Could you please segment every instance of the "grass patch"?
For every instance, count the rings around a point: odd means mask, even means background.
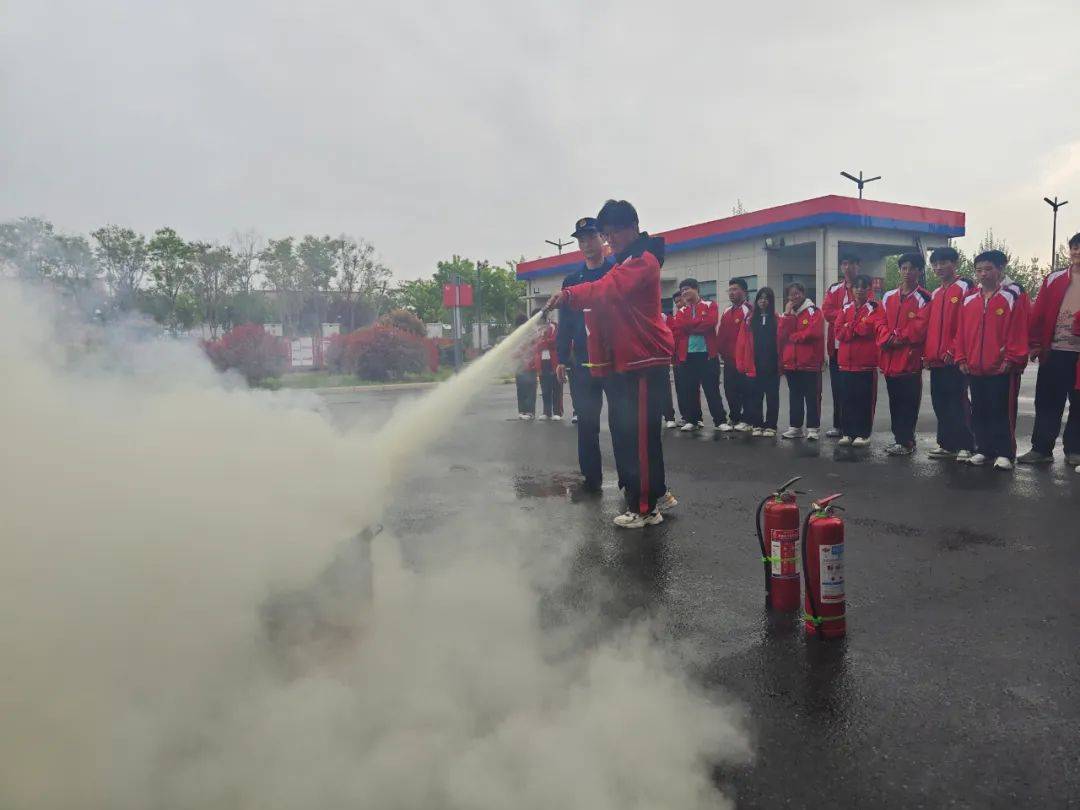
[[[402,379],[392,380],[364,380],[353,375],[319,371],[290,373],[264,382],[261,387],[273,389],[313,389],[339,387],[366,386],[407,383],[439,382],[451,376],[453,370],[446,368],[442,368],[434,373],[407,374]]]

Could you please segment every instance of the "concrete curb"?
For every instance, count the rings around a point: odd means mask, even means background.
[[[411,383],[379,384],[360,386],[346,386],[300,389],[294,390],[308,390],[317,393],[356,393],[416,389],[426,388],[436,386],[439,382],[413,382]]]

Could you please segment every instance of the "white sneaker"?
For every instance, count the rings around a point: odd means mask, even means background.
[[[804,438],[805,434],[802,428],[792,427],[781,434],[782,438],[789,439],[793,439]]]
[[[870,445],[870,439],[865,437],[856,437],[851,440],[851,447],[863,448]]]
[[[993,466],[995,469],[1009,471],[1013,470],[1014,466],[1012,461],[1005,457],[998,457],[994,462]]]
[[[825,431],[825,436],[829,438],[837,438],[843,436],[840,430],[835,428],[831,428]]]
[[[959,450],[956,455],[956,461],[961,462],[969,462],[972,457],[972,452],[967,450]]]
[[[577,424],[578,422],[578,415],[574,414],[571,419],[571,423],[573,424]]]
[[[979,453],[974,453],[967,461],[968,463],[975,466],[984,466],[989,460],[985,454]]]
[[[519,420],[527,420],[529,419],[529,415],[525,413],[519,413],[518,416]]]
[[[563,417],[560,415],[554,415],[551,417],[552,421],[562,421]]]
[[[656,508],[661,512],[666,512],[678,506],[679,502],[669,489],[657,502]]]
[[[935,446],[928,454],[928,457],[934,459],[951,459],[956,458],[956,454],[939,446]]]
[[[734,430],[740,432],[748,432],[752,430],[752,426],[743,421],[738,423],[734,425]]]
[[[810,441],[819,441],[819,428],[808,428],[806,438]]]
[[[655,525],[663,522],[664,518],[658,509],[655,509],[646,515],[642,515],[636,512],[628,511],[620,515],[615,517],[613,521],[616,526],[623,528],[632,529],[643,528],[644,526]]]
[[[536,416],[537,421],[545,421],[551,418],[544,414],[541,414]]]
[[[777,430],[770,428],[766,428],[762,430],[762,436],[768,438],[775,438],[777,434]]]
[[[734,429],[730,423],[725,422],[716,426],[716,430],[720,432],[732,432]]]
[[[852,443],[852,438],[849,436],[841,436],[837,442],[838,446],[850,446]]]
[[[1080,465],[1079,465],[1075,468],[1075,472],[1079,474],[1080,474]]]
[[[673,420],[666,420],[665,424],[664,426],[669,429],[673,429],[677,427],[677,423]]]
[[[763,437],[764,433],[763,429],[759,428],[753,428],[751,431],[751,437]]]
[[[687,422],[682,425],[682,427],[678,429],[682,432],[691,432],[697,429],[697,424],[692,422]]]

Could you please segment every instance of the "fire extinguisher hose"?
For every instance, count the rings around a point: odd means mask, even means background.
[[[803,521],[801,539],[801,551],[803,575],[807,598],[810,603],[812,615],[809,617],[817,632],[819,638],[824,638],[822,627],[822,621],[814,595],[810,580],[809,567],[807,563],[807,553],[806,544],[808,529],[811,519],[815,515],[812,507]]]
[[[770,495],[763,499],[759,504],[756,510],[755,523],[764,571],[766,594],[771,593],[771,582],[770,567],[772,560],[766,549],[762,526],[762,514],[765,504],[774,496]]]

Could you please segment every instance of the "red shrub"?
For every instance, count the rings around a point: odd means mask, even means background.
[[[249,323],[236,326],[217,340],[203,343],[203,347],[212,362],[219,370],[237,369],[251,385],[280,374],[285,365],[284,344],[277,338],[267,333],[261,325]]]
[[[348,334],[331,338],[326,358],[327,364],[335,371],[354,374],[362,379],[377,380],[399,379],[407,374],[423,372],[428,363],[427,341],[411,333],[386,325],[375,325]]]
[[[413,313],[403,309],[395,309],[382,316],[378,322],[380,325],[393,327],[417,336],[422,338],[426,337],[426,328],[424,323]]]

